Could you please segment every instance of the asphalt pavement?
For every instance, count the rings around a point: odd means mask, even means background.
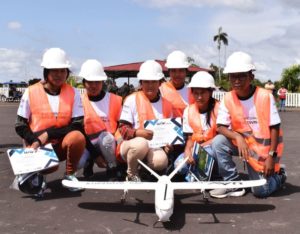
[[[144,191],[133,191],[129,193],[125,204],[120,203],[121,191],[111,191],[87,190],[81,193],[73,193],[62,187],[61,182],[64,171],[64,163],[60,163],[60,170],[47,177],[49,189],[43,199],[38,199],[9,188],[14,178],[12,170],[6,153],[6,149],[21,147],[22,143],[14,130],[14,124],[18,103],[0,103],[0,205],[0,233],[118,233],[167,233],[171,232],[194,233],[299,233],[300,224],[299,220],[300,200],[300,160],[298,149],[300,134],[300,111],[293,109],[280,113],[284,134],[285,151],[282,161],[286,166],[288,177],[285,187],[266,199],[255,198],[249,191],[244,197],[219,199],[210,198],[208,202],[204,201],[199,191],[180,191],[175,193],[175,201],[174,212],[170,222],[166,223],[157,222],[154,204],[154,192]],[[96,169],[95,180],[105,180],[104,172],[100,169]],[[242,174],[246,173],[240,166]]]

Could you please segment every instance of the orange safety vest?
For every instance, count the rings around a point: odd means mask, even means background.
[[[161,92],[163,97],[165,97],[168,101],[172,103],[173,109],[174,117],[182,117],[183,115],[184,109],[185,109],[187,105],[179,93],[170,81],[169,81],[161,84],[160,89]],[[194,98],[191,92],[191,89],[188,89],[188,103],[191,104],[195,102]]]
[[[94,138],[98,136],[101,131],[106,130],[113,134],[116,132],[118,122],[120,115],[122,104],[122,97],[119,96],[111,93],[109,93],[110,97],[109,98],[109,113],[108,115],[109,123],[105,123],[102,119],[96,112],[91,104],[87,94],[85,93],[81,96],[84,110],[84,128],[86,133],[90,138]]]
[[[263,172],[264,168],[264,164],[270,150],[271,141],[270,130],[269,123],[270,125],[270,98],[269,93],[267,90],[257,87],[254,96],[254,104],[256,109],[259,128],[259,131],[254,131],[247,122],[246,122],[242,105],[235,91],[228,92],[224,97],[225,105],[229,111],[231,119],[231,124],[232,130],[237,132],[243,135],[247,144],[252,151],[252,155],[248,162],[253,169],[258,172]],[[278,156],[275,163],[275,171],[278,172],[280,168],[279,161],[283,151],[283,140],[282,131],[280,128],[277,150]]]
[[[156,119],[155,115],[154,114],[152,105],[148,98],[145,95],[143,91],[139,91],[135,93],[136,97],[136,103],[138,115],[139,123],[139,128],[141,129],[145,128],[144,127],[143,123],[145,122],[143,121]],[[166,98],[162,97],[162,106],[163,118],[168,118],[172,117],[172,105]]]
[[[137,111],[138,115],[139,123],[139,129],[144,129],[144,124],[143,126],[144,121],[156,119],[155,114],[154,116],[153,108],[151,103],[142,90],[137,92],[135,92],[130,95],[135,95]],[[167,100],[163,97],[161,97],[162,99],[162,106],[163,118],[171,118],[172,116],[172,104]],[[118,161],[123,162],[125,162],[124,161],[121,156],[120,151],[121,143],[123,142],[120,142],[121,135],[118,130],[115,137],[118,138],[119,142],[117,145],[116,150],[116,156],[118,160]]]
[[[68,84],[63,84],[60,91],[59,100],[59,110],[56,118],[54,114],[51,109],[46,93],[42,84],[41,83],[37,83],[29,87],[29,96],[31,115],[29,122],[30,129],[35,133],[38,133],[50,128],[55,127],[53,128],[58,128],[66,126],[71,122],[73,106],[75,93],[74,89]]]
[[[199,110],[196,103],[189,105],[188,110],[188,120],[189,124],[193,130],[192,139],[192,140],[197,142],[200,143],[211,142],[211,141],[217,133],[217,130],[216,119],[219,107],[219,102],[217,101],[216,100],[214,108],[211,114],[210,121],[210,128],[205,131],[203,131],[200,115]]]

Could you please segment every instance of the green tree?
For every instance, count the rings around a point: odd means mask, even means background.
[[[216,87],[217,85],[220,89],[228,91],[230,90],[230,84],[228,78],[229,77],[225,74],[223,74],[223,70],[222,68],[220,69],[221,77],[222,78],[217,79],[216,74],[218,74],[219,69],[216,65],[212,63],[210,66],[210,68],[213,72],[213,74],[215,79]]]
[[[67,83],[72,86],[75,87],[79,88],[83,85],[80,84],[82,83],[80,78],[71,74],[70,75],[67,80]]]
[[[284,69],[282,73],[282,77],[280,81],[280,85],[282,85],[286,88],[291,92],[296,92],[300,91],[300,82],[299,78],[300,74],[300,65],[296,64]]]
[[[223,43],[225,51],[226,51],[226,47],[228,44],[228,37],[227,33],[223,32],[222,31],[222,27],[219,27],[218,32],[218,34],[213,37],[214,42],[217,42],[218,55],[219,63],[219,67],[218,72],[219,76],[219,80],[221,80],[221,60],[220,62],[221,47],[222,43]]]

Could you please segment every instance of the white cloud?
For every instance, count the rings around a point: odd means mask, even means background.
[[[229,36],[244,44],[248,44],[255,43],[271,38],[275,36],[283,36],[286,32],[286,28],[291,25],[296,23],[300,23],[300,19],[298,13],[284,9],[278,6],[273,7],[265,11],[258,12],[254,14],[246,14],[239,12],[229,11],[225,11],[217,15],[212,22],[210,26],[214,29],[222,25],[224,30],[228,33]]]
[[[254,64],[257,70],[262,71],[271,71],[271,68],[264,62],[254,62]]]
[[[33,55],[31,55],[25,51],[14,49],[0,48],[0,82],[4,82],[9,80],[18,81],[26,81],[30,79],[37,76],[32,73],[38,74],[38,72],[33,68],[30,66],[36,66],[37,68],[41,68],[36,65],[37,62]]]
[[[22,25],[20,22],[16,21],[12,21],[8,23],[7,26],[8,28],[14,30],[19,29],[23,26]]]
[[[297,7],[295,8],[300,8],[300,1],[298,0],[280,0],[281,3],[286,6],[289,6],[293,8]]]
[[[147,6],[159,8],[178,7],[184,6],[189,7],[202,7],[206,6],[213,7],[228,7],[244,11],[249,11],[257,10],[259,5],[257,1],[253,0],[162,0],[133,0],[133,1]]]

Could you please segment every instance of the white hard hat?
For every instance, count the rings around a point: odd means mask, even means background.
[[[200,71],[198,72],[192,76],[191,82],[188,85],[189,88],[211,88],[215,89],[216,88],[213,76],[207,72],[203,71]]]
[[[250,55],[246,53],[242,52],[238,51],[240,52],[235,52],[231,55],[228,58],[226,63],[226,67],[225,67],[223,72],[224,74],[233,73],[246,72],[250,71],[255,70],[255,67],[252,61],[252,59]]]
[[[81,69],[79,75],[81,77],[88,81],[103,81],[107,80],[107,76],[105,72],[104,71],[102,64],[98,61],[94,59],[90,59],[88,60],[87,60],[82,64]]]
[[[168,55],[166,64],[165,65],[166,67],[170,69],[175,68],[187,68],[191,65],[190,64],[186,55],[181,51],[177,50],[178,51],[174,51]]]
[[[72,67],[71,66],[70,62],[67,60],[65,51],[59,48],[49,48],[44,54],[42,60],[41,66],[48,69],[68,68]]]
[[[162,68],[160,64],[154,60],[148,60],[141,64],[139,71],[137,75],[138,80],[159,80],[163,78],[164,76],[163,71],[162,73]]]

